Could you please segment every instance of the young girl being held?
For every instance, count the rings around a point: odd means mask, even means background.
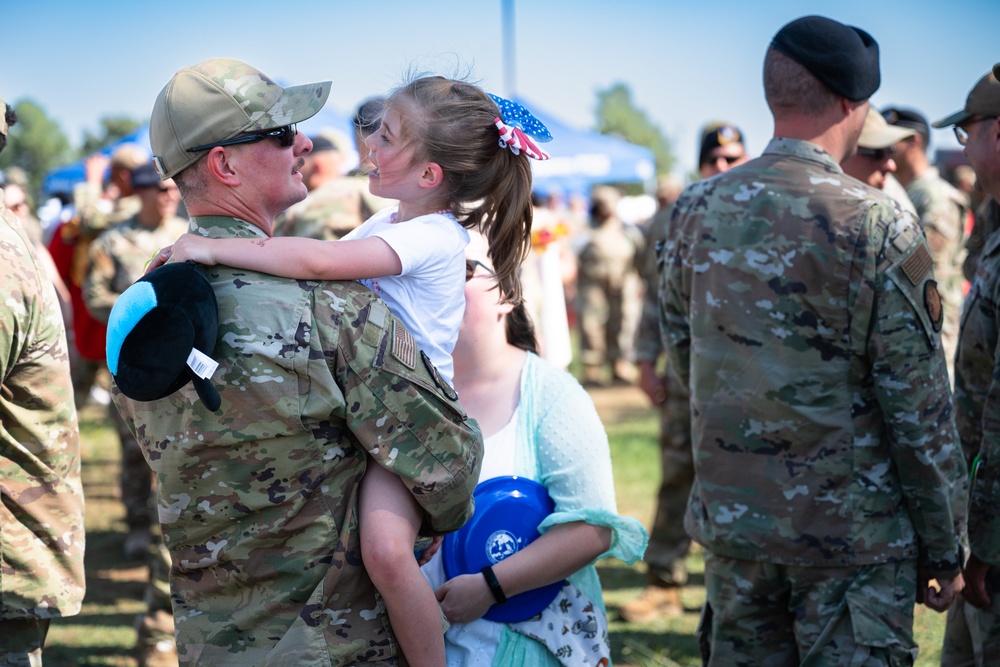
[[[400,201],[397,207],[380,211],[341,241],[330,242],[290,237],[262,239],[210,239],[187,234],[163,252],[174,260],[233,266],[298,279],[333,280],[358,279],[375,291],[404,323],[440,373],[451,384],[453,371],[451,356],[464,311],[465,248],[470,238],[466,229],[477,229],[489,240],[489,257],[497,276],[500,294],[516,304],[520,299],[519,267],[529,250],[532,215],[530,157],[547,158],[514,122],[546,141],[549,137],[544,127],[520,106],[490,95],[468,83],[434,76],[419,78],[393,91],[387,99],[380,128],[365,140],[374,166],[368,178],[371,194]],[[444,665],[444,642],[438,604],[412,553],[423,514],[413,496],[391,470],[371,464],[361,485],[359,515],[362,557],[370,577],[386,603],[393,630],[410,665]]]

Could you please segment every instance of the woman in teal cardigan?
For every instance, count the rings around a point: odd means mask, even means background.
[[[555,510],[539,527],[541,536],[525,548],[492,566],[496,579],[492,589],[482,573],[459,575],[445,582],[440,554],[424,567],[451,627],[446,632],[447,665],[606,665],[610,663],[606,619],[599,578],[593,564],[599,558],[612,556],[631,563],[642,556],[648,536],[638,520],[617,515],[608,439],[590,397],[572,376],[537,357],[534,333],[523,305],[505,302],[497,288],[482,237],[474,234],[467,250],[466,311],[453,355],[455,367],[454,383],[463,407],[481,426],[486,447],[480,481],[503,475],[518,475],[542,483],[555,503]],[[540,615],[517,623],[498,623],[481,618],[501,595],[507,597],[566,579],[558,596]]]

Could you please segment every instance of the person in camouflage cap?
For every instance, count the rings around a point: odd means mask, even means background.
[[[726,173],[690,186],[676,203],[669,237],[661,254],[660,310],[664,341],[670,362],[690,388],[695,478],[685,519],[686,530],[705,548],[706,601],[700,633],[705,664],[747,665],[848,664],[865,655],[865,664],[911,664],[917,652],[912,630],[915,600],[942,611],[960,591],[966,476],[953,420],[949,382],[939,334],[942,314],[927,246],[917,222],[886,195],[844,174],[839,164],[853,152],[879,79],[877,43],[865,31],[812,15],[790,22],[774,36],[764,60],[764,93],[775,120],[775,136],[760,157]]]
[[[0,520],[0,665],[42,665],[42,648],[52,619],[79,614],[84,592],[84,506],[77,416],[74,405],[66,335],[56,292],[18,218],[7,209],[0,190],[0,288],[5,306],[0,310],[0,368],[3,390],[0,394]],[[6,146],[8,127],[16,121],[16,113],[0,99],[0,151]]]
[[[941,665],[995,665],[1000,659],[1000,533],[997,529],[997,462],[1000,458],[1000,416],[998,412],[998,357],[1000,310],[1000,232],[990,224],[963,311],[955,367],[955,396],[956,420],[963,448],[972,468],[969,514],[970,555],[963,571],[967,585],[962,599],[948,611]],[[934,123],[934,127],[952,126],[983,192],[995,201],[1000,197],[1000,62],[978,81],[970,92],[964,109]]]
[[[158,481],[158,505],[161,529],[172,559],[171,588],[179,657],[181,665],[397,664],[403,661],[382,600],[363,568],[358,530],[358,489],[368,459],[396,474],[424,510],[424,532],[431,535],[457,530],[472,513],[471,497],[481,465],[482,443],[478,427],[467,418],[454,393],[424,361],[410,333],[379,298],[356,282],[299,281],[223,266],[205,267],[218,303],[219,326],[213,354],[220,364],[212,377],[222,405],[214,414],[200,402],[191,384],[164,399],[141,403],[127,398],[115,387],[112,397],[135,432]],[[150,139],[161,178],[174,177],[192,217],[190,232],[212,237],[268,238],[276,215],[306,196],[299,169],[312,144],[293,124],[314,115],[327,100],[330,82],[284,88],[244,62],[217,58],[179,71],[168,83],[153,106]]]

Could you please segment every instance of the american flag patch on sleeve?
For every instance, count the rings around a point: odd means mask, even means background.
[[[414,338],[410,333],[398,320],[394,320],[393,325],[393,343],[392,354],[397,360],[410,369],[415,369],[416,357],[416,346]]]

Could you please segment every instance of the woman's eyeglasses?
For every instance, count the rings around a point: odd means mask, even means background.
[[[465,262],[466,264],[466,281],[468,281],[475,276],[476,267],[481,267],[489,276],[494,277],[496,276],[495,272],[480,261],[467,259]]]
[[[282,127],[254,132],[249,133],[221,141],[192,147],[187,149],[188,152],[198,152],[218,147],[249,143],[255,143],[268,138],[275,138],[279,140],[279,144],[283,147],[289,147],[293,145],[297,131],[295,125],[288,125]]]

